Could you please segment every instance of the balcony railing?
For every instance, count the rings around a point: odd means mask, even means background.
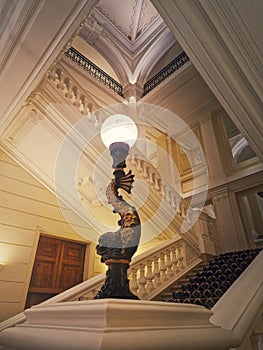
[[[123,96],[122,91],[122,85],[120,84],[105,72],[88,59],[78,51],[72,47],[65,52],[65,56],[69,58],[96,79],[105,85],[105,86],[121,96]]]
[[[115,80],[92,62],[78,51],[72,47],[65,52],[65,56],[69,58],[79,66],[86,71],[92,76],[114,92],[118,94],[123,97],[123,91],[122,85]],[[187,62],[189,61],[189,58],[184,51],[160,71],[147,82],[143,87],[143,97],[151,91],[167,78],[175,72]]]
[[[189,57],[187,56],[185,52],[183,52],[179,55],[171,62],[155,75],[147,82],[144,84],[143,95],[144,96],[154,89],[156,87],[167,78],[175,72],[187,62],[189,61]]]

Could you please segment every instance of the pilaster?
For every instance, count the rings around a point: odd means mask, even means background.
[[[234,212],[229,194],[228,187],[224,187],[210,192],[216,216],[218,229],[218,233],[221,243],[223,251],[233,251],[243,249],[245,248],[241,238],[239,235],[239,232],[234,219],[235,212]]]
[[[225,110],[256,153],[262,159],[263,140],[262,109],[261,94],[258,81],[261,69],[260,60],[260,43],[256,42],[248,22],[248,18],[255,18],[254,29],[259,23],[257,1],[251,1],[250,6],[245,7],[242,1],[235,8],[234,1],[201,1],[191,0],[185,1],[169,0],[165,1],[157,0],[151,0],[192,62]]]
[[[203,143],[206,157],[207,164],[209,164],[209,178],[212,179],[222,176],[223,172],[223,168],[216,140],[216,138],[213,125],[211,113],[207,111],[206,116],[201,119],[200,123],[202,138]]]

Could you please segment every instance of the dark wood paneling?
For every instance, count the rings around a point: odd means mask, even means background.
[[[30,289],[31,287],[40,288],[51,288],[55,285],[56,267],[56,261],[45,261],[37,259],[35,262],[33,270],[32,279],[31,277]]]
[[[81,282],[83,278],[83,273],[86,245],[84,244],[50,237],[44,236],[40,236],[40,237],[33,269],[26,305],[27,308],[31,306],[47,299]]]
[[[43,236],[41,236],[40,239],[38,246],[37,252],[37,256],[43,256],[47,258],[49,257],[51,258],[55,258],[60,254],[61,244],[61,240],[49,237]]]

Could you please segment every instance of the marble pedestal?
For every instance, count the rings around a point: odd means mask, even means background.
[[[209,320],[212,313],[201,306],[186,304],[178,304],[159,302],[136,300],[112,299],[100,299],[96,300],[56,303],[43,306],[36,306],[25,311],[26,320],[23,324],[4,330],[0,335],[0,342],[2,349],[15,350],[119,350],[180,350],[227,349],[237,346],[239,341],[235,335],[230,332],[212,324]]]

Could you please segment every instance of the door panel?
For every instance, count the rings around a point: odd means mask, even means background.
[[[61,248],[61,240],[50,237],[44,236],[40,236],[40,238],[37,251],[37,255],[39,256],[43,256],[52,258],[56,259],[56,258],[59,254],[59,252]]]
[[[27,298],[26,304],[26,308],[43,301],[81,282],[82,282],[83,274],[86,245],[82,243],[73,242],[46,236],[40,236],[40,238],[38,246]]]
[[[76,262],[77,262],[81,259],[82,259],[83,254],[82,247],[78,244],[70,242],[65,242],[64,247],[63,255],[63,259],[68,260],[73,260]]]
[[[52,288],[54,285],[54,279],[56,275],[56,262],[54,261],[45,261],[37,260],[34,265],[33,272],[31,280],[30,287],[41,288]]]
[[[64,289],[66,289],[71,287],[81,282],[82,273],[81,272],[78,266],[74,266],[67,264],[63,264],[61,270],[59,281],[59,286]]]

